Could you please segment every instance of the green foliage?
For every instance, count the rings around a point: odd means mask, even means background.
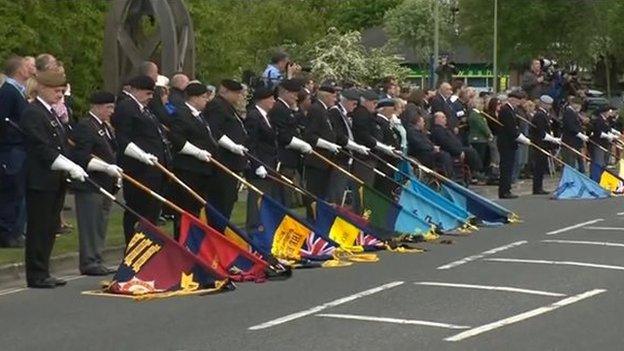
[[[393,75],[400,79],[404,78],[407,74],[408,70],[400,66],[398,60],[385,49],[374,49],[368,53],[361,43],[361,34],[357,31],[342,33],[333,27],[328,30],[327,35],[317,41],[309,42],[302,46],[290,45],[291,50],[299,60],[310,63],[313,76],[321,82],[327,79],[334,79],[340,81],[349,81],[372,85],[377,83],[386,76]]]
[[[437,1],[439,5],[440,50],[444,50],[449,48],[449,43],[452,36],[452,28],[449,3],[445,1],[433,0],[404,0],[401,4],[386,13],[384,19],[384,27],[392,43],[395,45],[405,46],[413,50],[420,61],[426,62],[433,52],[434,30],[435,26],[434,9],[434,3]]]
[[[328,21],[330,26],[335,27],[342,31],[360,30],[371,27],[383,24],[384,13],[400,4],[402,0],[344,0],[342,1],[330,1],[331,7],[328,12]]]

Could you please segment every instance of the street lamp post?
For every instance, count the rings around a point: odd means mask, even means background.
[[[498,92],[498,74],[497,51],[497,22],[498,0],[494,0],[494,8],[493,41],[493,92],[496,93]]]
[[[439,0],[434,0],[434,37],[433,60],[433,73],[431,77],[431,81],[434,84],[430,84],[431,88],[435,88],[439,76],[434,72],[438,65],[439,53]]]

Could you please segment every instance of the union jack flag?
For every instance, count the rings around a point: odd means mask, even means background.
[[[360,231],[359,235],[356,239],[356,241],[355,245],[363,246],[368,247],[374,246],[375,247],[383,247],[383,242],[373,236]]]
[[[331,256],[336,248],[336,247],[331,244],[327,241],[313,232],[311,232],[308,236],[301,250],[302,257],[309,258],[322,257]]]

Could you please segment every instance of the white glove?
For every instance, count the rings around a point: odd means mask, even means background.
[[[236,143],[230,139],[227,135],[223,135],[219,140],[218,143],[220,146],[226,149],[235,154],[237,154],[243,157],[248,150],[245,146]]]
[[[619,138],[622,134],[622,133],[616,129],[615,128],[611,128],[610,133],[611,133],[618,136]]]
[[[73,162],[64,156],[59,154],[53,162],[51,166],[51,170],[60,171],[64,171],[68,172],[71,178],[80,182],[84,182],[88,175],[83,168]]]
[[[131,157],[135,159],[148,165],[152,166],[158,161],[157,157],[144,151],[139,147],[135,143],[129,143],[124,151],[124,155]]]
[[[286,148],[293,149],[297,150],[302,153],[308,154],[312,152],[312,148],[310,144],[296,137],[292,137],[291,141],[286,147]]]
[[[327,150],[334,154],[336,154],[340,151],[341,147],[335,143],[329,142],[321,138],[318,138],[316,146]]]
[[[187,141],[179,152],[181,154],[193,156],[201,161],[209,162],[212,155],[207,151],[199,148]]]
[[[580,132],[576,134],[576,138],[577,137],[585,142],[587,142],[589,139],[590,138],[586,135]]]
[[[255,171],[255,173],[258,177],[263,178],[265,178],[268,174],[268,173],[264,166],[259,166]]]
[[[96,171],[103,172],[114,178],[122,178],[123,170],[116,165],[105,162],[98,158],[93,157],[87,165],[87,171]]]
[[[614,137],[615,136],[609,133],[601,132],[600,137],[600,138],[609,140],[610,142],[613,141]]]
[[[530,145],[530,139],[523,135],[525,134],[520,133],[516,139],[516,141],[526,145]]]
[[[395,150],[394,148],[388,145],[381,143],[377,141],[375,147],[376,149],[381,151],[389,155],[396,156],[394,152]]]
[[[542,139],[545,141],[560,145],[561,143],[561,138],[557,138],[552,135],[548,133],[546,133],[544,138]]]
[[[611,132],[608,133],[611,137],[610,141],[616,140],[620,137],[618,135]]]
[[[359,153],[364,155],[368,155],[370,150],[369,148],[355,142],[351,140],[348,140],[348,142],[346,146],[347,149],[358,152]]]

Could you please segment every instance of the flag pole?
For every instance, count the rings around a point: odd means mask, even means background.
[[[215,159],[211,159],[211,163],[212,163],[225,172],[231,176],[238,180],[250,189],[262,196],[264,193],[259,189],[250,183],[242,177],[236,173],[231,170],[227,167],[216,160]]]
[[[155,162],[154,165],[162,172],[168,177],[183,188],[190,194],[198,201],[203,205],[207,204],[206,200],[178,177],[172,172],[168,170],[168,169],[158,162]]]
[[[131,183],[138,188],[142,190],[150,195],[168,206],[180,214],[186,213],[186,211],[169,200],[165,198],[140,182],[132,177],[126,174],[127,173],[122,173],[123,178]]]
[[[319,158],[328,164],[332,166],[355,181],[359,184],[364,184],[364,181],[363,181],[357,177],[327,158],[316,151],[312,149],[312,154]]]

